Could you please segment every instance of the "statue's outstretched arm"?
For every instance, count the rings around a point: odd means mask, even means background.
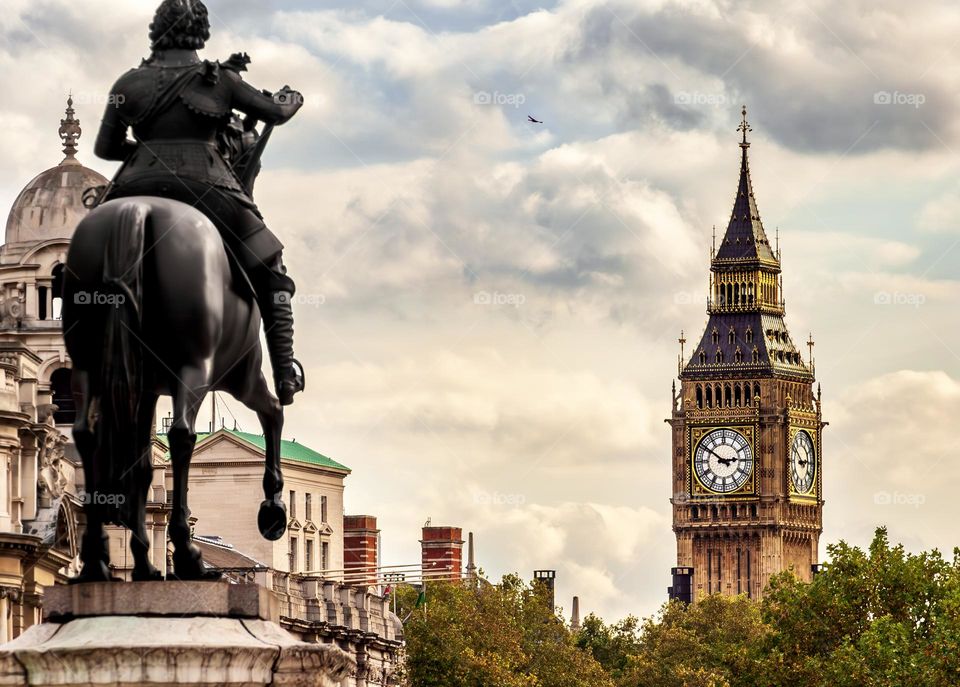
[[[256,89],[243,81],[239,74],[235,72],[224,70],[232,82],[232,107],[237,110],[267,124],[280,125],[292,118],[300,108],[303,102],[302,96],[294,91],[281,91],[286,97],[276,97],[280,94],[268,95]]]

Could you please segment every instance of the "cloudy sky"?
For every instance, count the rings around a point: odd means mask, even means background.
[[[265,89],[289,83],[307,96],[304,110],[273,137],[256,197],[270,224],[287,245],[287,261],[300,287],[298,350],[308,369],[309,390],[288,413],[288,435],[351,466],[346,510],[380,515],[386,563],[418,561],[418,529],[427,518],[476,532],[479,563],[489,574],[557,568],[559,604],[579,593],[584,609],[612,617],[653,612],[664,598],[675,547],[670,525],[668,413],[681,329],[694,339],[703,327],[711,227],[728,218],[737,181],[739,108],[746,102],[754,130],[751,163],[759,207],[769,234],[780,228],[789,325],[797,341],[813,331],[824,400],[824,545],[843,539],[863,546],[880,523],[909,548],[954,548],[960,461],[955,418],[960,409],[960,247],[960,15],[949,1],[782,1],[510,0],[210,0],[214,35],[206,55],[221,58],[243,49],[254,59],[247,79]],[[92,140],[110,84],[145,54],[152,0],[5,0],[0,22],[0,120],[5,157],[0,169],[0,206],[7,207],[32,175],[60,160],[56,131],[67,91],[72,88],[85,131],[80,160],[108,175],[113,167],[92,157]],[[244,429],[256,430],[254,419],[231,404]]]

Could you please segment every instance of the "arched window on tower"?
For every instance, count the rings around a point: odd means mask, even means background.
[[[713,407],[713,394],[711,385],[707,385],[706,390],[706,407]]]
[[[734,327],[731,326],[729,329],[728,336],[728,343],[732,345],[733,344],[735,343],[736,337],[736,333]]]
[[[52,395],[52,401],[58,408],[54,415],[54,421],[56,425],[67,424],[73,424],[76,416],[76,411],[71,386],[71,370],[67,368],[60,368],[51,373],[50,384]]]
[[[738,363],[742,363],[743,361],[743,355],[740,347],[738,346],[735,352],[735,362]]]
[[[62,319],[63,294],[64,284],[64,264],[59,264],[54,267],[52,274],[53,279],[51,288],[52,294],[52,318],[56,320]]]
[[[706,355],[705,353],[702,349],[699,353],[699,364],[704,365],[706,362]]]
[[[712,340],[714,344],[718,344],[719,342],[719,332],[717,328],[715,327],[712,332]]]
[[[696,387],[696,402],[697,408],[703,408],[703,391],[702,386],[698,384]]]
[[[752,362],[755,363],[759,363],[759,351],[758,349],[755,345],[752,352]]]
[[[724,362],[723,351],[719,348],[716,352],[716,363],[720,363]]]
[[[748,327],[745,331],[745,340],[748,344],[753,342],[753,332],[752,328],[748,326]]]

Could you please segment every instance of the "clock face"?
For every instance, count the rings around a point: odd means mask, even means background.
[[[792,444],[790,461],[792,482],[794,491],[800,494],[809,493],[813,487],[816,468],[816,457],[813,443],[809,434],[805,431],[797,431]]]
[[[694,456],[694,468],[699,482],[709,490],[718,493],[729,493],[740,489],[750,477],[753,469],[753,456],[749,442],[742,434],[732,429],[721,428],[713,430],[702,438],[696,449]]]

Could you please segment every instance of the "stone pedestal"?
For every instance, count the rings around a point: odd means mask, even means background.
[[[337,687],[355,668],[354,659],[334,645],[303,643],[294,638],[276,623],[277,603],[270,592],[256,585],[231,585],[224,582],[113,582],[48,588],[44,602],[45,623],[32,627],[16,640],[0,646],[0,685],[77,686],[191,685]]]

